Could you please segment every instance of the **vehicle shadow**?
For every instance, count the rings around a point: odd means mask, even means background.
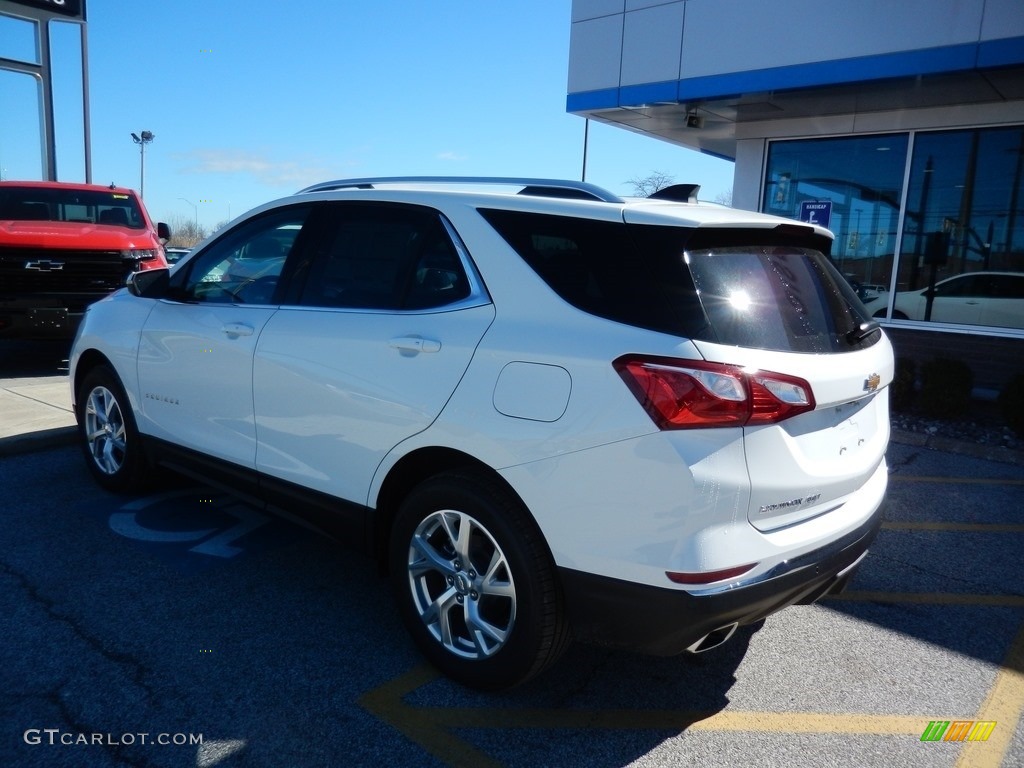
[[[13,378],[41,377],[67,375],[71,340],[0,340],[0,379]]]
[[[525,685],[506,691],[486,694],[460,686],[431,671],[402,627],[387,578],[381,578],[371,559],[276,516],[257,527],[259,510],[245,512],[229,497],[169,475],[159,490],[144,496],[80,492],[91,484],[78,455],[63,452],[54,467],[80,489],[72,514],[38,514],[32,519],[84,544],[67,555],[69,572],[88,572],[91,579],[62,593],[60,611],[88,625],[98,645],[116,647],[120,656],[137,659],[154,702],[155,718],[168,716],[173,703],[176,729],[212,732],[244,742],[245,764],[330,764],[341,750],[348,765],[421,764],[428,753],[448,764],[465,764],[465,754],[506,764],[582,765],[611,768],[637,761],[698,722],[724,710],[751,641],[763,624],[739,628],[729,642],[705,655],[656,658],[575,643],[556,665]],[[138,683],[117,668],[103,683],[102,721],[111,729],[128,728],[133,708],[127,703]],[[82,660],[75,654],[53,662],[62,675],[77,681]],[[29,567],[47,595],[56,590],[46,569]],[[89,701],[84,694],[65,703],[74,716]],[[210,556],[212,540],[220,540],[223,556]],[[299,733],[318,733],[318,739],[295,742]],[[401,691],[393,687],[411,674],[414,680]],[[378,710],[366,702],[386,697]],[[197,655],[196,648],[212,649],[211,656]],[[241,525],[238,537],[225,533]]]

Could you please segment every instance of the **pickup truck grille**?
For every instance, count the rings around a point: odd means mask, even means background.
[[[118,250],[68,250],[0,247],[0,297],[11,298],[45,294],[88,294],[100,297],[113,291],[122,286],[129,269]]]

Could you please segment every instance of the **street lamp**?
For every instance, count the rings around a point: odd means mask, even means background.
[[[145,160],[145,146],[153,140],[155,136],[151,131],[142,131],[139,135],[131,133],[132,140],[140,146],[140,197],[144,199]]]
[[[191,205],[194,209],[195,233],[198,237],[198,208],[197,204],[193,203],[189,200],[181,197],[177,198]]]

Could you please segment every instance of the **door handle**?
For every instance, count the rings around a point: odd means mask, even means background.
[[[441,343],[435,340],[422,338],[417,336],[405,336],[393,338],[389,341],[389,346],[403,352],[419,353],[420,352],[438,352],[441,348]]]
[[[222,331],[228,336],[234,338],[252,335],[254,331],[253,327],[243,323],[227,323],[222,327]]]

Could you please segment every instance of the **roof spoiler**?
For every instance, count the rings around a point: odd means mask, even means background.
[[[675,184],[659,190],[649,195],[649,199],[659,199],[680,202],[697,203],[700,184]]]

